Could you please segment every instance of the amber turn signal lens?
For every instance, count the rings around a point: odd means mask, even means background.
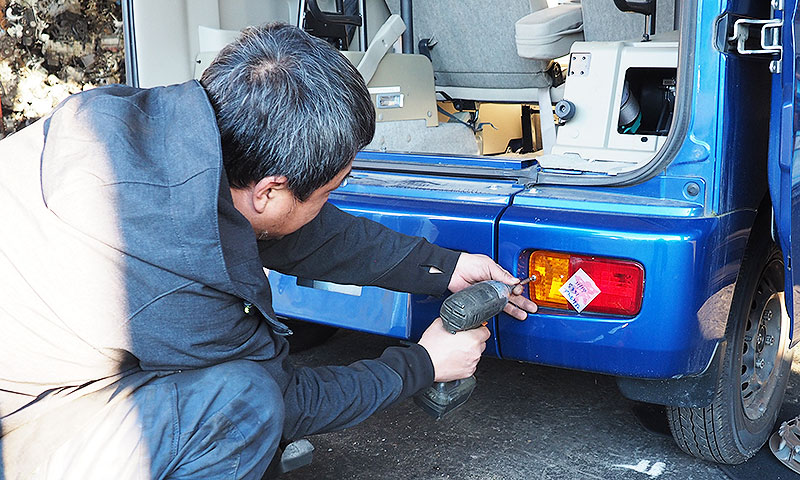
[[[530,297],[533,301],[542,306],[566,309],[569,305],[566,298],[558,291],[569,277],[569,264],[570,258],[568,254],[540,251],[536,251],[531,254],[529,262],[529,275],[535,274],[537,278],[529,284]]]

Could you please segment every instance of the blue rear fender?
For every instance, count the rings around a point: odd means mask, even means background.
[[[743,210],[723,216],[701,216],[686,218],[661,217],[538,208],[531,206],[512,206],[504,214],[499,226],[499,260],[502,265],[518,264],[518,273],[524,274],[525,258],[519,258],[525,250],[538,249],[636,260],[645,267],[645,280],[642,309],[635,317],[619,317],[543,308],[522,323],[504,314],[499,317],[497,327],[500,355],[505,358],[621,376],[657,379],[682,377],[702,373],[710,362],[718,342],[724,334],[736,277],[755,214],[754,210]]]

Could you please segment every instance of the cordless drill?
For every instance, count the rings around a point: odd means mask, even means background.
[[[478,328],[504,309],[515,286],[508,285],[500,281],[488,280],[470,286],[449,296],[443,303],[440,310],[440,315],[444,328],[451,333]],[[465,379],[448,382],[438,382],[415,395],[413,400],[424,411],[438,420],[451,412],[466,402],[476,386],[476,380],[474,375]],[[517,285],[523,285],[534,279],[532,277],[524,280]]]

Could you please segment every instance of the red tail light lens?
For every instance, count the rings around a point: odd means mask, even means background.
[[[530,274],[535,274],[537,279],[531,282],[529,290],[531,299],[541,305],[553,308],[571,309],[573,308],[559,292],[559,288],[576,272],[581,269],[592,279],[601,292],[585,307],[585,311],[618,315],[632,316],[639,313],[642,304],[644,280],[644,269],[640,263],[634,261],[543,251],[535,251],[530,254],[528,263]]]

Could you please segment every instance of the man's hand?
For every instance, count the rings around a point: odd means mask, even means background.
[[[461,253],[447,289],[454,293],[480,281],[489,280],[497,280],[510,285],[516,285],[520,280],[498,265],[488,256],[477,254]],[[528,314],[537,312],[537,305],[529,299],[521,295],[524,288],[515,288],[509,302],[504,309],[506,313],[519,320],[525,320]]]
[[[445,382],[467,378],[474,373],[482,353],[486,347],[486,342],[490,336],[489,330],[485,326],[452,334],[443,328],[441,319],[437,318],[423,334],[418,343],[426,349],[434,366],[435,382]]]

